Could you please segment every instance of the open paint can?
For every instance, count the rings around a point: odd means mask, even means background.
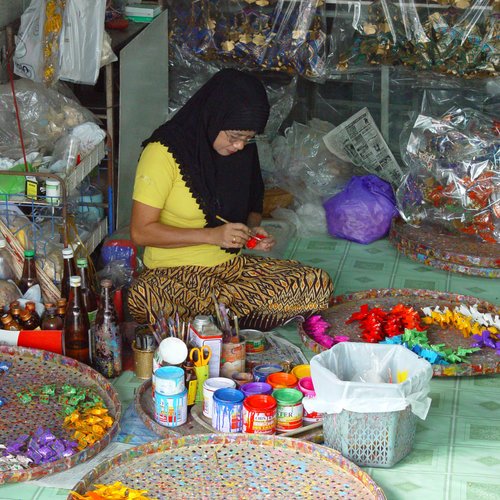
[[[166,366],[156,369],[153,375],[152,380],[153,391],[156,393],[161,394],[166,396],[178,394],[184,391],[185,387],[184,376],[184,371],[182,368],[174,366]]]
[[[216,390],[213,396],[213,405],[212,426],[218,431],[228,433],[238,433],[242,431],[242,414],[244,395],[241,390],[230,388],[225,388]]]
[[[262,394],[266,395],[270,395],[274,389],[268,383],[264,382],[251,382],[241,386],[241,390],[245,395],[245,397],[249,397],[249,396]]]
[[[218,389],[225,388],[236,388],[236,383],[231,379],[220,377],[215,377],[206,380],[203,384],[203,415],[210,419],[212,418],[213,406],[213,395]]]
[[[279,372],[270,374],[265,381],[273,387],[273,389],[288,388],[297,388],[298,384],[298,380],[296,376],[291,373]]]
[[[311,377],[305,377],[299,380],[298,388],[303,394],[305,399],[310,398],[314,398],[316,395],[314,388],[313,382]],[[318,422],[322,420],[322,414],[317,412],[308,413],[304,407],[303,418],[303,424],[307,425]]]
[[[243,424],[243,433],[260,434],[275,434],[276,428],[277,403],[274,397],[269,395],[261,394],[259,395],[252,395],[244,399],[242,416]]]

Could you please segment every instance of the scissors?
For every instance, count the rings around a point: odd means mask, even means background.
[[[193,362],[195,366],[203,366],[208,365],[210,359],[212,354],[212,349],[208,346],[204,346],[200,348],[191,348],[189,359]]]

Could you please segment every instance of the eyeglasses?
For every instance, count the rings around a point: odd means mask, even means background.
[[[265,136],[261,135],[248,138],[249,137],[240,136],[227,131],[224,131],[229,142],[232,144],[239,142],[243,142],[245,145],[253,143],[255,143],[259,140],[265,138]]]

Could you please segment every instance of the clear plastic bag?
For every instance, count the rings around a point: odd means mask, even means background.
[[[435,71],[463,77],[498,76],[500,68],[498,15],[489,0],[451,0],[447,6],[445,2],[419,4],[413,1],[377,0],[369,3],[357,1],[336,4],[331,30],[328,36],[330,40],[330,49],[327,73],[331,75],[346,72],[354,72],[378,65],[407,66],[414,69]]]
[[[216,60],[249,68],[282,71],[315,79],[324,77],[326,48],[325,17],[325,2],[314,0],[300,0],[288,3],[272,0],[259,0],[251,3],[240,0],[220,0],[216,2],[205,0],[194,2],[186,0],[170,0],[169,5],[170,31],[170,40],[201,58],[211,61]]]
[[[470,108],[453,108],[439,117],[420,114],[415,121],[405,148],[403,158],[410,170],[404,179],[396,194],[400,213],[409,224],[419,225],[423,220],[440,223],[451,229],[468,234],[478,235],[485,242],[500,242],[500,123],[492,117]]]

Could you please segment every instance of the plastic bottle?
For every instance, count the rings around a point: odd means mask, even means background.
[[[21,278],[19,284],[19,288],[23,296],[29,288],[39,283],[36,269],[35,258],[35,254],[34,250],[29,249],[24,251],[24,259],[23,270]]]
[[[43,319],[42,324],[42,330],[63,330],[64,323],[63,319],[56,314],[56,308],[52,305],[46,308],[46,312]]]
[[[5,330],[15,331],[19,331],[22,329],[21,328],[20,324],[15,321],[9,313],[8,313],[1,315],[2,328]]]
[[[7,244],[6,240],[2,237],[0,237],[0,280],[14,280],[16,279],[12,257],[10,253],[6,248]]]
[[[64,325],[63,344],[63,354],[84,363],[90,364],[89,325],[88,318],[83,301],[81,293],[81,278],[78,276],[73,276],[69,279],[71,288],[69,301],[66,310]]]
[[[94,323],[96,317],[98,306],[97,294],[95,291],[90,278],[88,267],[88,263],[86,258],[78,258],[77,261],[77,269],[82,281],[82,295],[87,311],[89,317],[89,321],[91,325]]]
[[[119,376],[122,371],[122,341],[119,327],[118,318],[111,294],[112,284],[112,280],[105,279],[100,282],[102,290],[100,303],[92,330],[93,334],[93,364],[94,368],[107,378],[113,378]]]
[[[62,249],[63,261],[63,274],[61,282],[61,296],[67,299],[69,298],[70,290],[70,277],[77,275],[76,267],[74,257],[73,249],[69,247]]]

